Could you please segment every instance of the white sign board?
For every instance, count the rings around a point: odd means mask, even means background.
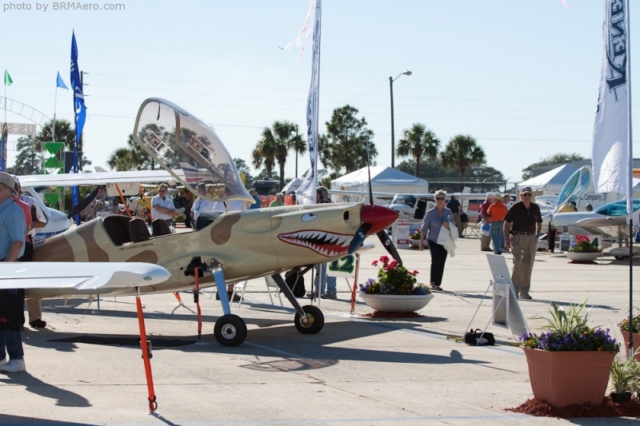
[[[393,226],[393,240],[396,247],[405,249],[411,247],[409,246],[410,226],[410,219],[397,219]]]
[[[487,257],[493,277],[493,282],[500,284],[509,284],[509,298],[508,325],[513,335],[517,337],[522,335],[528,332],[528,328],[519,305],[516,292],[510,277],[509,269],[507,265],[505,257],[501,255],[487,254]]]
[[[492,324],[504,328],[509,328],[508,322],[509,312],[509,284],[504,284],[492,282],[493,288],[493,309]]]
[[[333,261],[328,264],[327,271],[327,275],[339,277],[355,277],[356,259],[355,254],[351,254],[338,259]]]

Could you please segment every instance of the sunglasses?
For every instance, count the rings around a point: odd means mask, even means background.
[[[521,196],[529,197],[533,195],[529,193],[523,193],[525,194],[521,194]]]
[[[435,199],[439,201],[445,200],[445,198],[441,197],[436,197]]]

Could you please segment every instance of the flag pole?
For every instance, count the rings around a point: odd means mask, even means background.
[[[633,248],[633,170],[632,125],[632,101],[631,78],[631,53],[630,42],[631,38],[630,33],[630,1],[626,0],[626,16],[627,20],[626,25],[626,41],[627,45],[626,49],[627,61],[628,91],[628,142],[627,146],[628,154],[627,193],[627,208],[629,224],[629,324],[632,328],[633,310],[633,257],[634,253]],[[633,359],[634,355],[633,346],[633,329],[630,327],[629,336],[629,359]]]
[[[52,142],[55,142],[55,132],[56,118],[57,98],[57,90],[58,88],[56,83],[56,86],[54,98],[54,110],[52,126]]]

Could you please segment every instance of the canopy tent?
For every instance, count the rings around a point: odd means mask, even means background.
[[[398,193],[415,194],[427,194],[429,189],[427,181],[389,167],[371,166],[371,177],[372,191],[379,194],[374,194],[374,203],[383,204],[388,204],[393,196]],[[360,202],[368,199],[367,195],[369,190],[369,178],[367,166],[361,169],[353,172],[331,181],[332,200],[336,202]],[[353,192],[350,194],[337,194],[333,191],[340,191]]]
[[[527,186],[531,187],[533,191],[541,191],[545,195],[558,195],[564,185],[574,172],[579,170],[571,165],[565,164],[540,175],[534,177],[522,182],[517,185],[518,191],[522,188]]]

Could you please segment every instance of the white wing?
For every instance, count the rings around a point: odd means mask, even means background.
[[[150,171],[103,172],[95,173],[60,174],[42,175],[35,175],[19,176],[20,183],[23,188],[45,186],[64,186],[89,185],[105,185],[114,183],[157,182],[170,182],[176,180],[170,173],[165,170],[152,170]],[[174,171],[179,177],[184,178],[182,170]]]
[[[31,289],[54,288],[73,288],[79,290],[92,290],[100,288],[121,288],[149,286],[164,282],[171,276],[165,268],[150,263],[77,263],[55,262],[0,262],[0,289]]]

